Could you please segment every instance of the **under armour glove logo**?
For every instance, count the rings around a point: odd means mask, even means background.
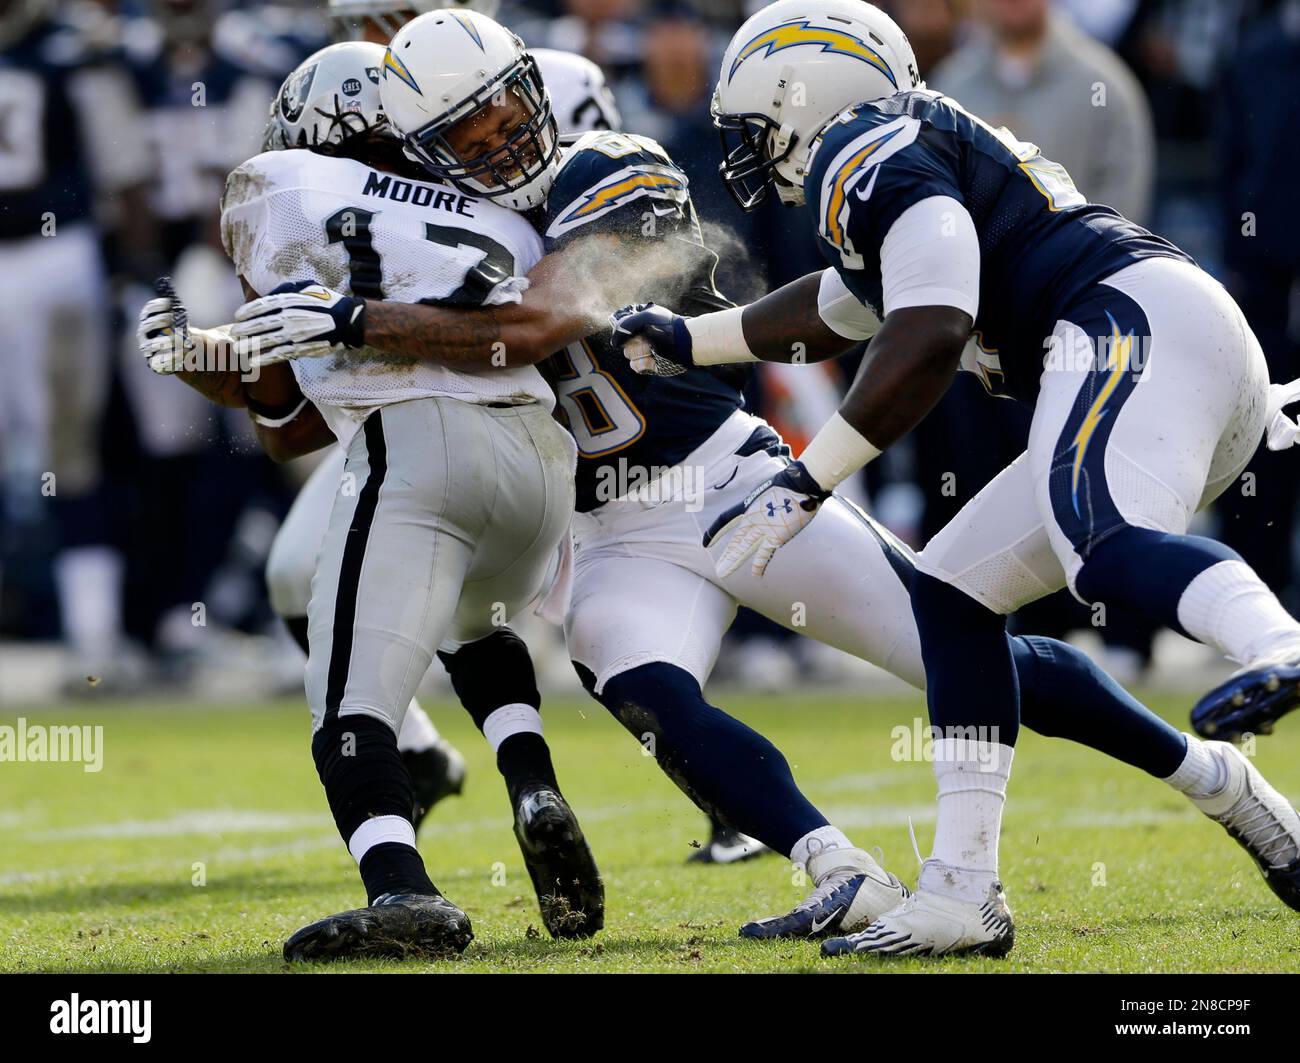
[[[751,570],[755,577],[761,576],[778,548],[790,540],[812,520],[821,504],[831,493],[821,488],[800,462],[795,461],[753,489],[745,499],[722,513],[713,523],[704,537],[703,544],[706,548],[730,531],[730,538],[716,566],[719,577],[725,578],[736,572],[747,557],[753,555]]]

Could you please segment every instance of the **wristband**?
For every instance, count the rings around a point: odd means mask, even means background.
[[[256,424],[270,428],[279,428],[286,425],[299,415],[308,402],[306,396],[296,402],[291,401],[274,405],[259,402],[246,395],[245,402],[250,415]]]
[[[816,482],[827,491],[833,490],[839,483],[882,453],[837,412],[818,432],[799,457],[799,461]]]
[[[734,307],[725,310],[685,319],[686,327],[691,339],[693,365],[699,366],[760,361],[750,349],[745,339],[741,322],[744,307]]]

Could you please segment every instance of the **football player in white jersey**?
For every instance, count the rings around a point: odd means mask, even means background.
[[[331,448],[303,486],[278,531],[267,559],[266,577],[270,603],[303,650],[307,651],[307,612],[316,561],[343,470],[343,448]],[[549,49],[534,52],[548,87],[561,134],[575,134],[598,128],[619,128],[617,107],[598,67],[583,57]],[[465,773],[464,758],[442,735],[414,697],[404,718],[397,742],[414,787],[417,829],[430,808],[442,798],[462,791]],[[393,32],[420,11],[434,9],[433,0],[331,0],[328,11],[335,40],[362,40],[386,45]],[[472,0],[457,6],[491,15],[498,5],[492,0]]]
[[[305,483],[277,533],[267,561],[267,582],[271,604],[306,652],[306,616],[315,564],[343,467],[343,452],[331,450]],[[598,66],[584,57],[552,49],[533,49],[562,140],[594,130],[620,129],[621,121],[615,101]],[[443,796],[461,791],[464,775],[464,758],[442,737],[417,699],[413,699],[402,725],[398,743],[415,787],[417,827],[426,811]],[[393,33],[418,13],[439,7],[478,11],[491,17],[498,5],[492,0],[469,0],[464,4],[442,5],[430,0],[330,0],[329,13],[335,39],[357,39],[387,44]],[[711,812],[709,839],[689,859],[695,862],[733,863],[758,855],[765,850],[761,843],[726,824]]]
[[[788,451],[770,428],[741,409],[736,375],[689,368],[655,378],[637,377],[599,329],[599,307],[628,289],[658,292],[678,306],[726,305],[711,285],[712,257],[703,246],[680,172],[653,142],[620,134],[589,134],[556,161],[538,138],[535,84],[524,99],[493,105],[493,89],[511,72],[470,52],[457,72],[458,52],[496,32],[479,18],[434,11],[402,29],[390,47],[382,88],[387,113],[431,172],[462,189],[525,208],[542,207],[549,254],[530,275],[532,286],[518,305],[478,311],[383,303],[370,306],[366,342],[437,362],[488,367],[500,343],[512,364],[535,361],[567,343],[548,367],[580,451],[574,596],[566,625],[570,652],[589,689],[636,737],[653,733],[659,763],[694,800],[806,866],[817,888],[793,913],[746,925],[745,936],[814,935],[861,925],[867,911],[904,894],[901,886],[829,823],[799,792],[783,756],[765,739],[705,701],[701,691],[726,628],[739,603],[922,684],[921,646],[907,596],[913,562],[905,546],[839,498],[761,581],[746,569],[721,579],[699,539],[714,518],[788,464]],[[1184,762],[1201,756],[1200,746],[1145,711],[1075,650],[1050,639],[1013,639],[1026,725],[1096,747],[1187,791]],[[1262,817],[1246,830],[1219,806],[1204,809],[1237,834],[1287,903],[1300,903],[1274,865],[1281,852],[1297,853],[1300,819],[1262,779],[1252,776],[1254,810]],[[349,339],[301,305],[279,301],[280,355],[295,357]],[[254,302],[240,313],[255,320],[262,309]]]
[[[494,748],[510,794],[516,831],[549,930],[556,936],[589,936],[603,924],[603,886],[577,822],[559,792],[537,709],[540,701],[526,647],[504,624],[553,580],[572,505],[572,442],[549,414],[554,398],[538,371],[525,365],[489,374],[448,370],[374,352],[365,362],[328,356],[298,362],[279,400],[248,399],[267,449],[282,458],[316,449],[336,438],[347,452],[311,590],[307,690],[314,720],[313,755],[338,825],[366,884],[369,907],[327,918],[295,934],[284,946],[287,959],[462,950],[471,938],[468,919],[433,888],[414,845],[409,778],[398,758],[395,734],[415,689],[437,651],[459,695]],[[310,298],[327,316],[338,303],[318,285],[293,281],[308,272],[375,298],[422,299],[471,307],[517,299],[521,274],[541,256],[540,239],[524,217],[431,181],[403,160],[397,140],[385,134],[375,91],[383,50],[373,44],[335,44],[312,57],[285,82],[273,113],[285,143],[314,148],[260,154],[231,173],[223,206],[223,240],[247,289]],[[155,336],[177,323],[166,306],[141,324],[145,349],[165,358],[167,342]]]

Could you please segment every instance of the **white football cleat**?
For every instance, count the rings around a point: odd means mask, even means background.
[[[753,939],[796,938],[816,938],[836,931],[847,932],[867,925],[878,916],[896,907],[910,893],[897,877],[884,871],[869,854],[859,848],[825,850],[809,858],[807,872],[817,885],[807,898],[788,913],[746,923],[740,929],[740,936]]]
[[[850,954],[871,954],[883,956],[929,956],[977,954],[995,957],[1005,956],[1014,945],[1014,925],[1001,885],[995,882],[989,887],[988,896],[983,902],[963,900],[919,889],[895,908],[881,916],[860,932],[827,940],[822,944],[821,955],[825,957]]]
[[[1300,816],[1287,800],[1273,787],[1237,747],[1227,742],[1206,741],[1204,747],[1218,758],[1225,769],[1227,782],[1217,793],[1204,797],[1191,797],[1192,802],[1205,814],[1219,823],[1251,854],[1269,886],[1281,900],[1293,909],[1300,911]]]

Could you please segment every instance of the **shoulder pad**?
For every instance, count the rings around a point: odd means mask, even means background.
[[[309,151],[298,149],[264,152],[244,162],[228,175],[222,200],[222,209],[227,210],[269,195],[280,189],[300,186],[304,168],[315,158]]]
[[[547,239],[555,239],[600,219],[606,219],[605,226],[617,228],[625,223],[627,204],[646,198],[654,201],[651,208],[656,215],[683,217],[689,213],[689,191],[687,176],[674,165],[660,146],[647,138],[606,131],[594,131],[581,137],[566,154],[559,174],[548,198],[544,231]],[[641,209],[634,212],[639,229]]]
[[[850,231],[859,227],[851,224],[851,219],[874,210],[873,196],[882,171],[879,165],[915,143],[921,130],[921,121],[908,115],[883,115],[870,109],[860,114],[853,108],[832,122],[821,134],[805,180],[806,199],[816,218],[818,235],[840,251],[846,266],[862,269],[864,254],[873,253],[871,248],[854,246]]]

